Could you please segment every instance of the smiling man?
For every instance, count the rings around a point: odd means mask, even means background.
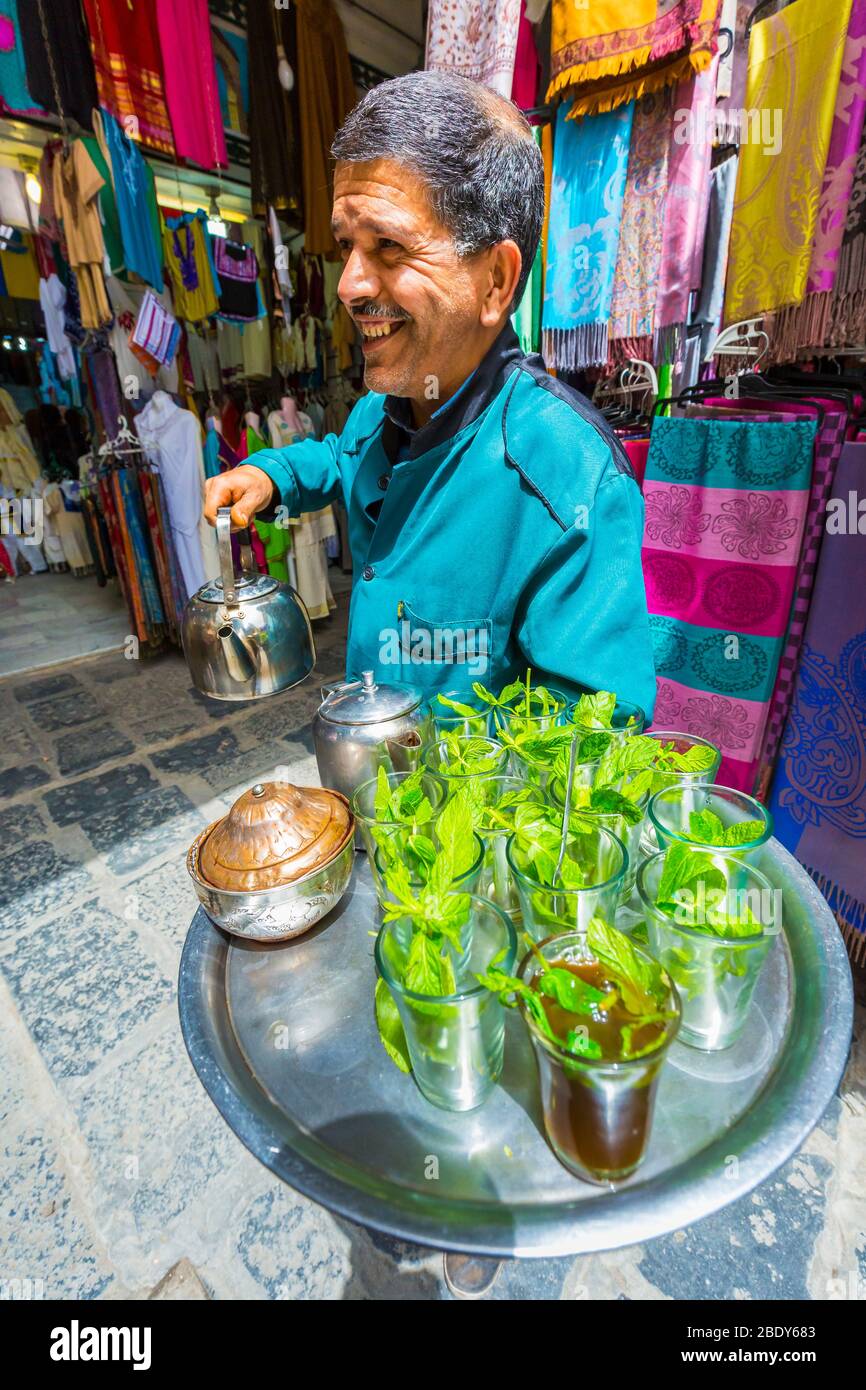
[[[218,507],[231,505],[233,523],[316,510],[342,495],[348,514],[354,574],[348,633],[347,674],[372,669],[381,680],[403,680],[434,691],[469,691],[474,678],[495,689],[525,671],[569,691],[606,688],[652,712],[655,682],[641,563],[642,501],[627,458],[605,420],[579,393],[547,374],[540,358],[523,354],[510,322],[536,254],[543,216],[544,169],[529,127],[515,107],[487,89],[452,74],[416,72],[368,91],[335,137],[333,230],[345,264],[338,292],[362,335],[367,393],[355,406],[341,435],[256,453],[254,461],[208,481],[206,515],[214,523]]]

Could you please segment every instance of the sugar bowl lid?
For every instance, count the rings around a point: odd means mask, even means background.
[[[256,784],[236,800],[226,816],[213,824],[203,840],[198,857],[198,875],[207,883],[222,890],[255,892],[293,882],[332,860],[354,833],[354,822],[347,799],[338,792],[319,788],[300,788],[288,783],[266,782]]]

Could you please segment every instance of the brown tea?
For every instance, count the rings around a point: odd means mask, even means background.
[[[552,1145],[564,1162],[598,1179],[607,1180],[624,1177],[638,1166],[647,1143],[652,1115],[656,1078],[662,1062],[664,1048],[654,1055],[653,1045],[662,1041],[666,1027],[664,1020],[641,1023],[625,1006],[615,980],[598,961],[573,962],[561,959],[549,961],[547,969],[566,969],[607,996],[604,1009],[595,1009],[591,1015],[571,1013],[553,998],[541,994],[546,1016],[563,1049],[568,1048],[568,1036],[576,1030],[599,1047],[602,1055],[586,1062],[575,1054],[574,1059],[537,1048],[547,1129]],[[530,982],[537,991],[541,976],[539,972]],[[624,1048],[623,1029],[627,1030],[628,1046]],[[614,1072],[609,1064],[622,1063]]]

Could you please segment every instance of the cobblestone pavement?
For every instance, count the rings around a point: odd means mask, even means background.
[[[183,866],[183,853],[199,828],[226,811],[239,791],[287,764],[296,782],[317,782],[309,725],[318,700],[318,680],[263,703],[232,707],[207,701],[194,692],[179,654],[144,663],[113,654],[0,682],[0,835],[8,885],[0,907],[0,1280],[41,1280],[45,1298],[146,1296],[180,1260],[190,1261],[156,1296],[245,1298],[447,1299],[437,1253],[395,1242],[334,1217],[275,1180],[236,1140],[205,1094],[189,1064],[179,1030],[175,995],[180,949],[196,903]],[[507,1263],[492,1298],[602,1299],[866,1297],[866,1208],[861,1165],[866,1146],[866,1052],[862,1007],[858,1013],[858,1041],[840,1093],[799,1154],[756,1192],[708,1220],[654,1242],[592,1257]],[[344,662],[345,597],[336,616],[316,628],[321,678],[340,678]]]

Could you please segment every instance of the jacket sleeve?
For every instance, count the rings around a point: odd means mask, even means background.
[[[261,513],[262,520],[272,520],[278,505],[284,506],[290,516],[298,516],[303,512],[319,511],[341,494],[341,473],[339,465],[341,441],[337,435],[328,434],[321,441],[309,438],[282,449],[266,448],[255,453],[243,462],[263,470],[275,485],[275,494],[270,510]]]
[[[614,691],[618,697],[641,706],[650,722],[655,702],[655,672],[641,561],[643,500],[634,479],[611,469],[603,475],[588,514],[559,535],[531,576],[517,609],[515,637],[530,666],[573,695],[585,689]]]

